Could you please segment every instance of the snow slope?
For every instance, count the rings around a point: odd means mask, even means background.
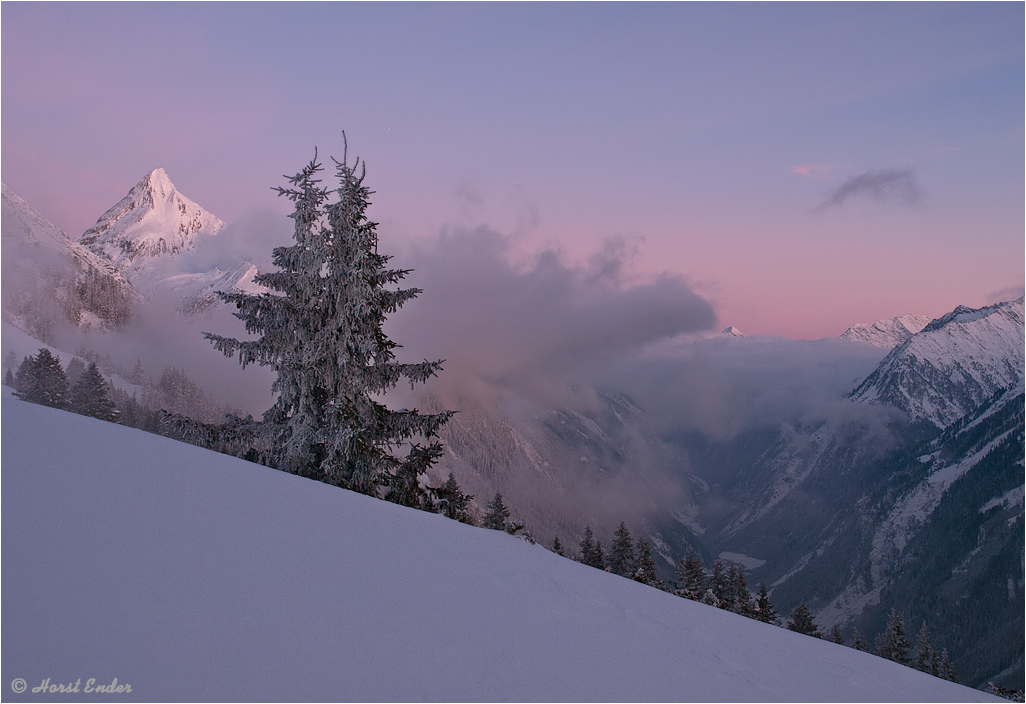
[[[42,681],[130,684],[125,700],[596,701],[994,701],[993,697],[860,652],[723,612],[572,562],[516,538],[375,500],[141,432],[18,401],[5,394],[2,410],[2,507],[3,687],[22,677],[30,689],[21,696],[5,688],[6,701],[39,700],[30,690]],[[97,698],[82,693],[65,696],[72,700]]]

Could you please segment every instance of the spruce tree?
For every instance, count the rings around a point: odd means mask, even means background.
[[[579,542],[580,550],[580,561],[581,563],[593,566],[593,556],[595,549],[593,533],[590,526],[586,526],[584,538]]]
[[[108,385],[93,361],[81,374],[77,382],[72,389],[70,399],[69,410],[79,414],[89,416],[110,422],[116,422],[119,414],[114,403],[107,395]]]
[[[655,564],[651,554],[651,547],[647,540],[641,539],[638,543],[638,552],[634,567],[633,579],[644,584],[652,586],[657,586],[657,578],[655,570]]]
[[[869,645],[862,637],[857,628],[855,628],[853,636],[853,647],[857,650],[864,652],[869,652]]]
[[[757,610],[755,614],[755,618],[765,623],[771,624],[775,623],[777,614],[768,595],[767,588],[763,582],[760,586],[759,594],[756,603]]]
[[[678,568],[678,575],[683,570],[683,583],[678,576],[678,595],[696,601],[701,601],[707,588],[705,571],[700,557],[695,553],[693,549],[689,549],[687,556]]]
[[[877,637],[877,651],[880,656],[906,666],[911,664],[910,654],[911,644],[905,634],[904,622],[893,608],[889,618],[887,629]]]
[[[925,620],[918,634],[915,648],[916,652],[913,665],[916,669],[936,676],[938,668],[936,663],[938,659],[938,654],[931,641],[929,630]]]
[[[15,388],[15,382],[14,375],[12,369],[8,368],[5,375],[4,381],[4,385],[11,388]]]
[[[606,567],[606,556],[600,540],[596,540],[595,547],[592,557],[592,566],[603,571]]]
[[[834,643],[841,645],[844,645],[844,640],[842,635],[838,624],[834,624],[831,633],[829,640]]]
[[[807,607],[804,602],[800,602],[795,608],[785,627],[789,630],[818,638],[822,637]]]
[[[218,350],[242,363],[272,367],[277,376],[271,391],[277,393],[276,403],[265,413],[261,429],[270,436],[268,463],[278,468],[371,495],[378,495],[401,504],[424,507],[427,495],[419,480],[441,455],[442,445],[433,439],[452,413],[422,414],[416,410],[391,410],[375,399],[405,379],[412,386],[424,382],[441,369],[441,361],[402,364],[395,362],[395,344],[381,330],[386,317],[422,292],[414,288],[394,288],[410,271],[385,268],[390,257],[378,253],[377,225],[365,216],[371,192],[364,184],[365,163],[334,160],[338,187],[330,190],[319,185],[322,165],[315,159],[276,191],[296,205],[293,213],[295,245],[275,248],[272,260],[279,270],[258,275],[254,280],[272,291],[257,295],[235,291],[218,293],[220,299],[235,306],[249,333],[260,338],[242,341],[204,332]],[[398,453],[408,447],[405,457]]]
[[[621,576],[633,576],[635,557],[634,549],[631,537],[625,523],[622,521],[614,536],[614,540],[610,551],[609,562],[610,571]]]
[[[474,496],[462,493],[453,473],[450,472],[446,482],[434,490],[436,501],[436,506],[440,513],[454,520],[473,525],[474,519],[470,511],[470,502]]]
[[[738,565],[734,573],[734,578],[732,582],[732,592],[734,600],[734,606],[733,610],[738,614],[750,617],[754,615],[752,604],[752,596],[748,587],[745,573],[745,569],[743,565]]]
[[[510,515],[508,510],[504,505],[501,493],[497,492],[492,500],[488,505],[488,512],[484,518],[483,525],[486,528],[496,530],[506,530],[508,520]]]
[[[68,405],[68,382],[58,357],[53,356],[48,348],[42,347],[36,357],[27,357],[22,363],[15,378],[16,395],[23,400],[56,408],[63,409]]]
[[[943,679],[953,682],[957,681],[955,670],[953,664],[949,658],[946,647],[942,652],[938,669],[937,676]]]
[[[561,556],[565,556],[563,548],[559,539],[559,535],[556,535],[553,542],[553,546],[552,551],[557,554]]]

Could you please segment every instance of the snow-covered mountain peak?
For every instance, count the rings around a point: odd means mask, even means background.
[[[733,326],[729,326],[723,330],[721,334],[738,337],[744,337],[745,335],[737,328]]]
[[[145,175],[120,201],[100,217],[96,224],[79,238],[79,242],[95,253],[106,258],[130,277],[150,260],[159,257],[173,256],[193,248],[197,237],[216,234],[226,226],[222,221],[179,193],[163,169],[158,168]]]
[[[893,349],[874,372],[853,391],[852,397],[857,400],[890,403],[905,411],[914,420],[926,420],[941,428],[974,410],[1001,389],[1020,382],[1024,378],[1026,336],[1024,332],[1024,298],[978,309],[961,306],[933,321]]]
[[[841,338],[868,343],[881,348],[894,348],[920,331],[932,321],[928,315],[907,314],[899,317],[879,321],[869,324],[857,323],[840,335]]]

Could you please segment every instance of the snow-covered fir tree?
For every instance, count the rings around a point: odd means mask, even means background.
[[[483,520],[483,527],[495,530],[506,530],[507,525],[510,514],[508,509],[504,504],[502,494],[497,492],[491,501],[487,505],[488,511]]]
[[[610,571],[621,576],[633,576],[635,559],[635,552],[631,536],[624,522],[622,522],[615,533],[609,556],[609,563]]]
[[[767,588],[763,582],[760,587],[758,596],[756,600],[756,611],[754,615],[755,618],[765,623],[775,623],[777,614],[768,594]]]
[[[66,408],[68,400],[68,381],[58,357],[53,356],[49,348],[43,347],[35,357],[26,357],[21,364],[14,379],[15,383],[16,395],[23,400],[56,408]]]
[[[910,652],[912,647],[906,635],[903,621],[898,613],[892,609],[885,632],[879,635],[876,642],[878,655],[907,666],[911,664]]]
[[[650,544],[646,540],[642,539],[638,541],[637,552],[637,556],[634,567],[633,579],[644,584],[652,586],[657,586],[657,578],[655,568],[655,563],[652,557]]]
[[[701,601],[707,588],[705,571],[701,559],[693,549],[689,549],[687,556],[678,566],[677,577],[677,594],[686,598],[696,601]]]
[[[421,293],[416,288],[392,288],[410,272],[386,267],[390,257],[379,253],[376,226],[366,215],[371,191],[364,184],[366,165],[335,160],[337,188],[323,188],[317,175],[323,170],[315,153],[314,159],[277,192],[294,203],[294,245],[274,249],[273,262],[280,270],[258,275],[254,280],[272,292],[256,295],[236,291],[218,293],[221,299],[239,309],[235,314],[258,339],[242,341],[209,333],[204,334],[225,356],[237,356],[241,364],[269,366],[278,374],[273,386],[278,401],[264,415],[263,427],[271,436],[268,464],[295,473],[407,505],[424,508],[428,498],[421,481],[427,470],[443,453],[436,434],[452,413],[423,414],[416,410],[391,410],[374,398],[405,380],[415,387],[441,370],[441,360],[404,365],[395,361],[395,344],[381,330],[386,317]]]
[[[440,513],[452,519],[472,525],[476,524],[469,505],[474,496],[462,493],[453,473],[450,472],[445,483],[433,490],[436,507]]]
[[[789,630],[818,638],[822,637],[807,607],[804,602],[800,602],[795,608],[785,627]]]
[[[94,362],[90,362],[89,366],[82,372],[71,390],[69,408],[73,412],[111,422],[116,422],[119,414],[114,402],[108,396],[108,385]]]

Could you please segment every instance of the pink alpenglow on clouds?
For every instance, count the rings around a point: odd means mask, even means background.
[[[288,212],[270,189],[318,149],[341,156],[343,128],[352,153],[367,159],[381,241],[393,252],[453,231],[492,231],[516,238],[514,250],[529,259],[544,251],[558,252],[573,268],[615,238],[638,243],[629,274],[641,282],[679,276],[725,320],[754,335],[818,338],[837,335],[856,322],[983,305],[994,291],[1021,289],[1024,282],[1024,16],[1015,3],[783,4],[199,4],[4,3],[0,9],[3,182],[53,223],[77,239],[144,174],[163,167],[181,191],[230,226],[259,211]]]

